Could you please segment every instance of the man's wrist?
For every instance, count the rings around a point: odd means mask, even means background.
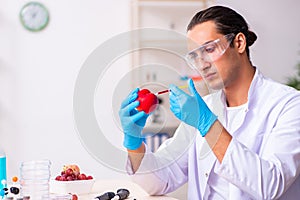
[[[127,149],[128,153],[145,153],[145,145],[142,141],[142,143],[139,148],[135,149],[136,150]]]

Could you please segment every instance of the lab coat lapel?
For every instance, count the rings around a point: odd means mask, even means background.
[[[204,138],[200,137],[200,133],[198,138],[197,136],[197,150],[199,153],[197,158],[198,160],[198,170],[200,186],[200,189],[202,197],[202,200],[206,189],[206,188],[209,176],[209,175],[216,160],[216,158],[214,154],[210,148],[208,144]]]
[[[197,143],[197,152],[199,152],[198,157],[198,170],[201,194],[201,195],[202,200],[205,195],[207,185],[209,176],[212,169],[216,161],[216,157],[206,141],[205,138],[201,137],[199,132],[199,136],[196,141]],[[204,98],[211,111],[218,116],[218,120],[223,124],[225,119],[225,112],[226,100],[223,92],[221,90],[211,95],[213,96],[210,97],[210,101],[206,101],[209,100],[204,97]]]

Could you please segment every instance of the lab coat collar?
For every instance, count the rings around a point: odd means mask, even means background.
[[[260,88],[261,84],[262,85],[264,77],[262,73],[255,67],[254,66],[255,72],[255,73],[252,81],[249,88],[248,93],[248,100],[246,104],[246,109],[249,110],[249,107],[253,106],[256,101],[255,102],[256,95],[258,91],[257,88]],[[224,106],[224,109],[227,105],[226,100],[226,96],[223,90],[222,89],[221,100],[221,101]]]
[[[255,69],[255,73],[249,89],[248,94],[248,108],[251,107],[255,106],[254,105],[257,101],[255,100],[258,95],[256,94],[259,92],[259,88],[263,85],[263,81],[264,77],[262,73],[260,72],[258,68],[254,67]]]

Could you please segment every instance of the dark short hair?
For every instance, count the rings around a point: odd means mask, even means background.
[[[236,34],[240,33],[240,32],[244,34],[246,38],[246,52],[248,56],[249,60],[250,60],[249,46],[250,46],[256,41],[257,37],[255,33],[249,30],[248,24],[247,23],[243,17],[238,13],[232,9],[227,7],[221,6],[213,6],[196,13],[194,16],[191,20],[187,27],[187,31],[192,30],[195,26],[204,22],[211,21],[215,23],[217,31],[222,34],[224,35],[232,33]]]

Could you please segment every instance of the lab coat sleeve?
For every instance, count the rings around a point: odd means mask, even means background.
[[[146,151],[144,157],[138,170],[136,173],[133,172],[131,163],[129,159],[127,161],[126,169],[132,180],[133,181],[141,186],[148,194],[155,195],[164,194],[165,190],[166,184],[164,181],[159,178],[160,177],[159,173],[157,173],[151,172],[151,169],[146,170],[149,166],[148,162],[152,163],[152,167],[153,169],[155,164],[154,162],[154,158],[152,154],[148,149],[146,145]]]
[[[186,125],[180,125],[176,132],[174,136],[163,143],[157,152],[153,154],[146,146],[146,152],[139,168],[136,173],[133,173],[131,167],[130,161],[128,158],[127,165],[127,170],[133,181],[140,185],[148,194],[153,195],[163,195],[173,191],[177,189],[187,181],[188,165],[188,150],[189,144],[187,136],[194,136],[186,130]]]
[[[255,199],[276,199],[281,197],[284,193],[298,177],[300,172],[300,100],[299,98],[289,101],[288,103],[280,114],[276,123],[271,132],[264,137],[260,153],[258,154],[252,151],[240,142],[233,138],[226,152],[221,164],[217,165],[215,172],[242,190],[250,195]]]

